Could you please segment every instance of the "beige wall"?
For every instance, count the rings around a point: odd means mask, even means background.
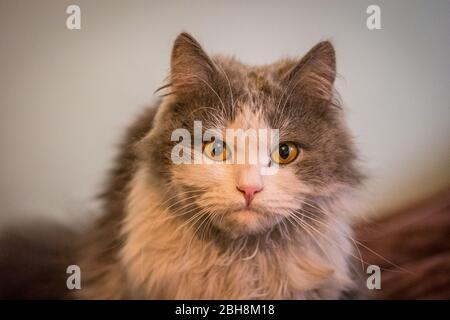
[[[95,211],[96,204],[93,200],[115,153],[115,146],[124,128],[142,108],[154,99],[152,93],[163,81],[167,73],[171,43],[179,31],[186,30],[195,35],[208,51],[235,55],[248,63],[268,63],[286,55],[300,56],[319,40],[332,39],[338,52],[338,70],[342,76],[337,83],[348,112],[348,118],[370,177],[365,194],[367,212],[377,212],[400,206],[431,194],[450,183],[450,105],[450,3],[446,1],[175,1],[119,1],[115,0],[75,1],[44,0],[34,1],[0,0],[0,184],[1,222],[16,217],[43,214],[67,221],[83,221]],[[82,31],[68,31],[65,25],[66,7],[70,4],[79,4],[82,11]],[[373,3],[380,4],[382,12],[382,30],[370,31],[366,28],[366,7]]]

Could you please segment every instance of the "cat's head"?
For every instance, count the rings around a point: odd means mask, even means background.
[[[334,47],[328,42],[321,42],[315,46],[301,59],[286,59],[270,65],[258,66],[248,66],[234,59],[217,56],[208,56],[192,36],[182,32],[176,40],[172,51],[170,81],[165,87],[166,93],[155,120],[154,127],[140,145],[144,160],[152,174],[162,178],[165,198],[172,206],[172,215],[182,215],[197,228],[200,224],[213,226],[233,236],[262,233],[287,220],[314,208],[314,199],[332,197],[359,183],[361,177],[355,166],[356,157],[352,142],[343,120],[342,110],[337,103],[334,91],[336,68]],[[279,142],[276,146],[269,142],[262,153],[257,147],[258,155],[263,154],[257,163],[250,163],[249,153],[255,152],[248,143],[243,147],[236,142],[227,140],[226,129],[256,129],[279,130]],[[182,145],[189,147],[187,159],[197,154],[197,162],[180,164],[174,163],[173,155],[179,152],[180,141],[173,139],[175,132],[184,132],[191,136],[189,141],[184,137]],[[201,137],[195,141],[194,121],[201,121],[201,129],[216,132],[223,138]],[[263,174],[262,168],[277,167],[273,174]],[[237,163],[236,156],[240,151],[244,156],[244,162]]]

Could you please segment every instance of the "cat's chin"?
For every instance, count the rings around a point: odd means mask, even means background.
[[[226,214],[223,219],[218,219],[215,226],[217,227],[234,237],[238,237],[248,235],[265,233],[264,232],[271,229],[274,225],[278,224],[282,217],[267,213],[263,213],[250,208],[243,208],[241,209],[232,211]]]

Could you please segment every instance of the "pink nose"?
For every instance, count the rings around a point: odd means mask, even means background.
[[[263,187],[255,186],[237,186],[237,188],[243,195],[245,199],[247,207],[248,206],[249,206],[252,201],[257,193],[261,191],[262,191]]]

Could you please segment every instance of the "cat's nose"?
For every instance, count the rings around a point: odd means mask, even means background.
[[[263,187],[261,186],[239,186],[238,184],[237,188],[243,195],[245,199],[247,207],[248,206],[249,206],[252,201],[257,193],[261,191],[262,191]]]

